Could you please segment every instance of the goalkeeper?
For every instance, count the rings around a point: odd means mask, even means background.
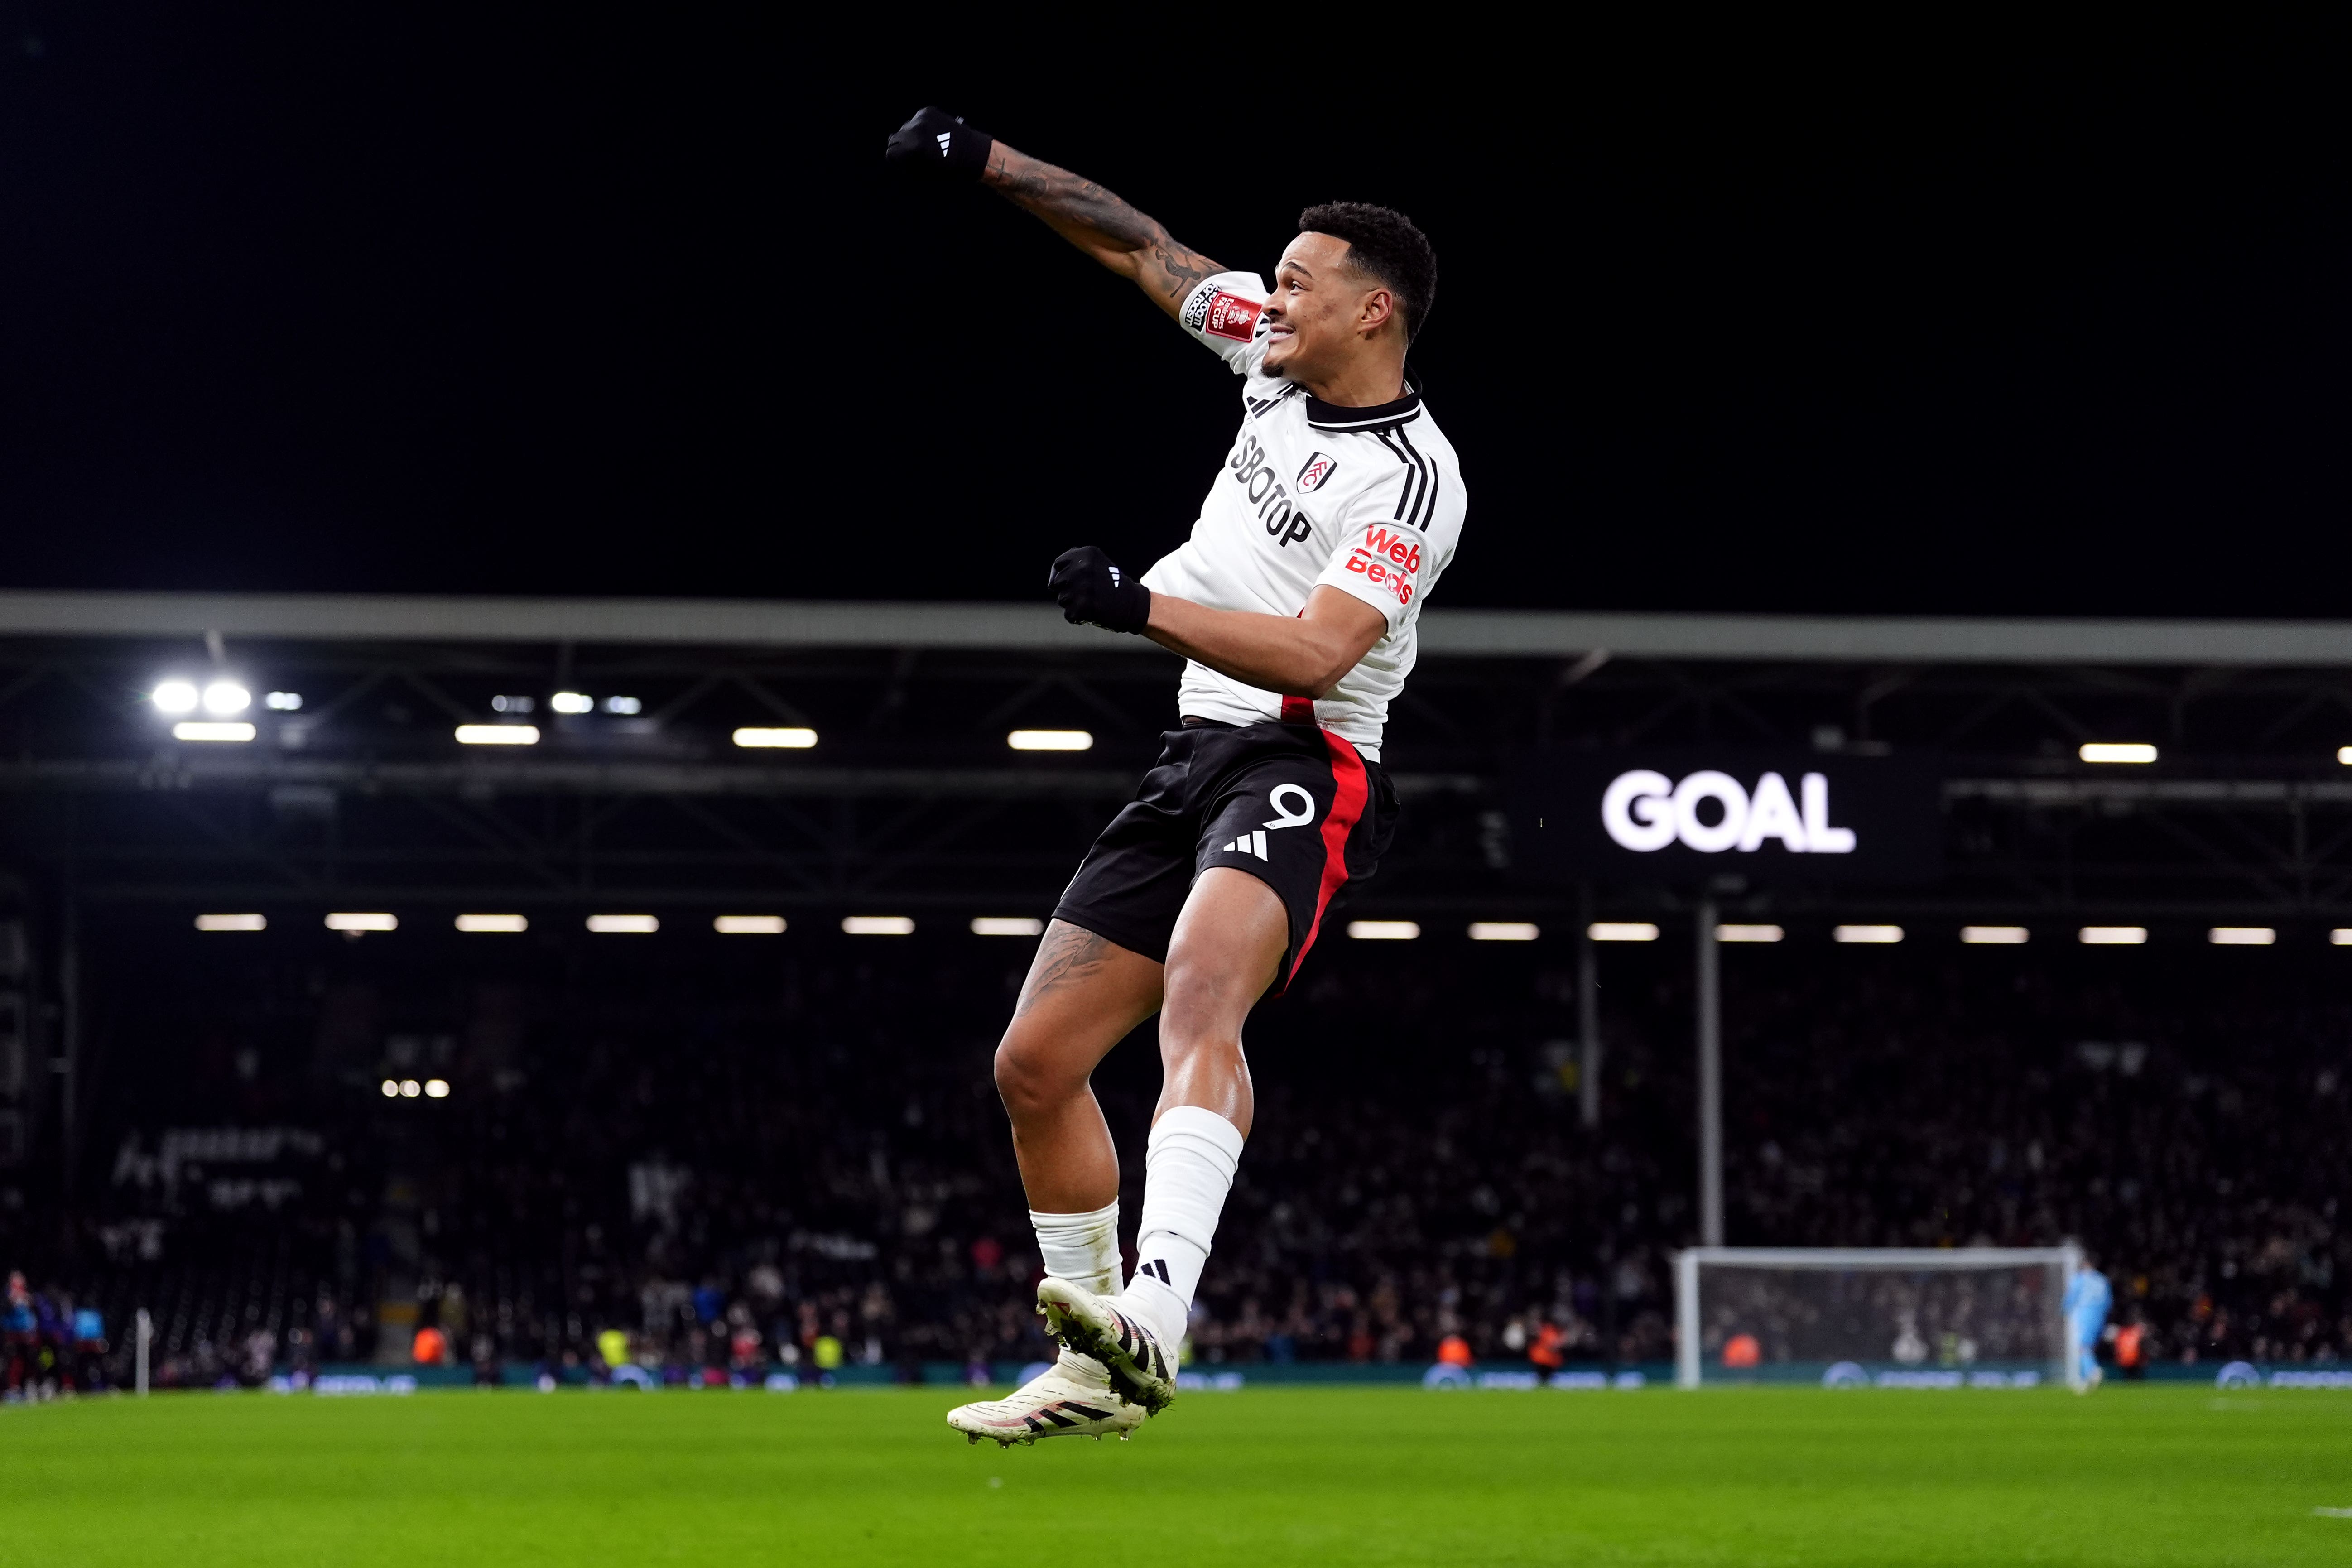
[[[2103,1373],[2096,1361],[2095,1349],[2103,1333],[2113,1299],[2110,1282],[2085,1253],[2082,1266],[2068,1283],[2062,1306],[2068,1328],[2070,1348],[2077,1358],[2077,1392],[2086,1392],[2103,1381]]]

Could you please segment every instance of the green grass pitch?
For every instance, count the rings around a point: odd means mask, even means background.
[[[951,1392],[423,1394],[403,1399],[186,1394],[0,1409],[0,1565],[565,1565],[689,1563],[1216,1564],[2200,1564],[2352,1563],[2352,1520],[2314,1511],[2352,1506],[2352,1394],[2113,1387],[2099,1394],[1769,1390],[1568,1394],[1298,1388],[1190,1394],[1127,1445],[1062,1440],[1007,1450],[964,1445],[940,1423]]]

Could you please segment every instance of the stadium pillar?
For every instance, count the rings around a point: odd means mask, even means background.
[[[1696,917],[1699,1194],[1701,1244],[1709,1247],[1724,1245],[1722,1176],[1721,1016],[1716,902],[1711,893],[1697,900]]]
[[[75,1194],[78,1157],[79,1088],[83,1027],[80,926],[79,904],[69,885],[63,909],[58,974],[59,1007],[58,1051],[55,1070],[59,1076],[58,1111],[58,1144],[61,1192],[69,1204]]]
[[[1601,1046],[1599,1033],[1596,957],[1590,931],[1592,912],[1590,884],[1580,889],[1577,973],[1580,1041],[1579,1094],[1580,1123],[1586,1129],[1598,1129],[1601,1116]]]

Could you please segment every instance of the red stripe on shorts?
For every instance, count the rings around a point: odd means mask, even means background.
[[[1335,790],[1332,805],[1321,826],[1326,858],[1319,884],[1314,920],[1283,983],[1286,990],[1313,943],[1331,899],[1349,879],[1344,857],[1347,839],[1361,816],[1367,801],[1368,779],[1362,760],[1351,743],[1337,733],[1325,730],[1323,734],[1328,747]]]

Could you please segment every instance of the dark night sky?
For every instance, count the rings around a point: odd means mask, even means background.
[[[533,23],[411,8],[0,5],[0,584],[1034,598],[1054,553],[1090,540],[1140,565],[1181,536],[1237,418],[1233,380],[1129,290],[990,196],[900,188],[884,176],[881,139],[925,100],[1106,182],[1225,264],[1268,269],[1305,202],[1349,195],[1411,211],[1438,244],[1444,280],[1415,365],[1465,463],[1473,508],[1439,604],[1865,611],[2336,615],[2347,612],[2347,116],[2341,36],[2109,37],[2078,47],[1986,37],[1501,37],[1366,63],[1296,16],[1170,44],[1057,36],[911,58],[890,36],[815,37],[769,16],[549,14]]]

